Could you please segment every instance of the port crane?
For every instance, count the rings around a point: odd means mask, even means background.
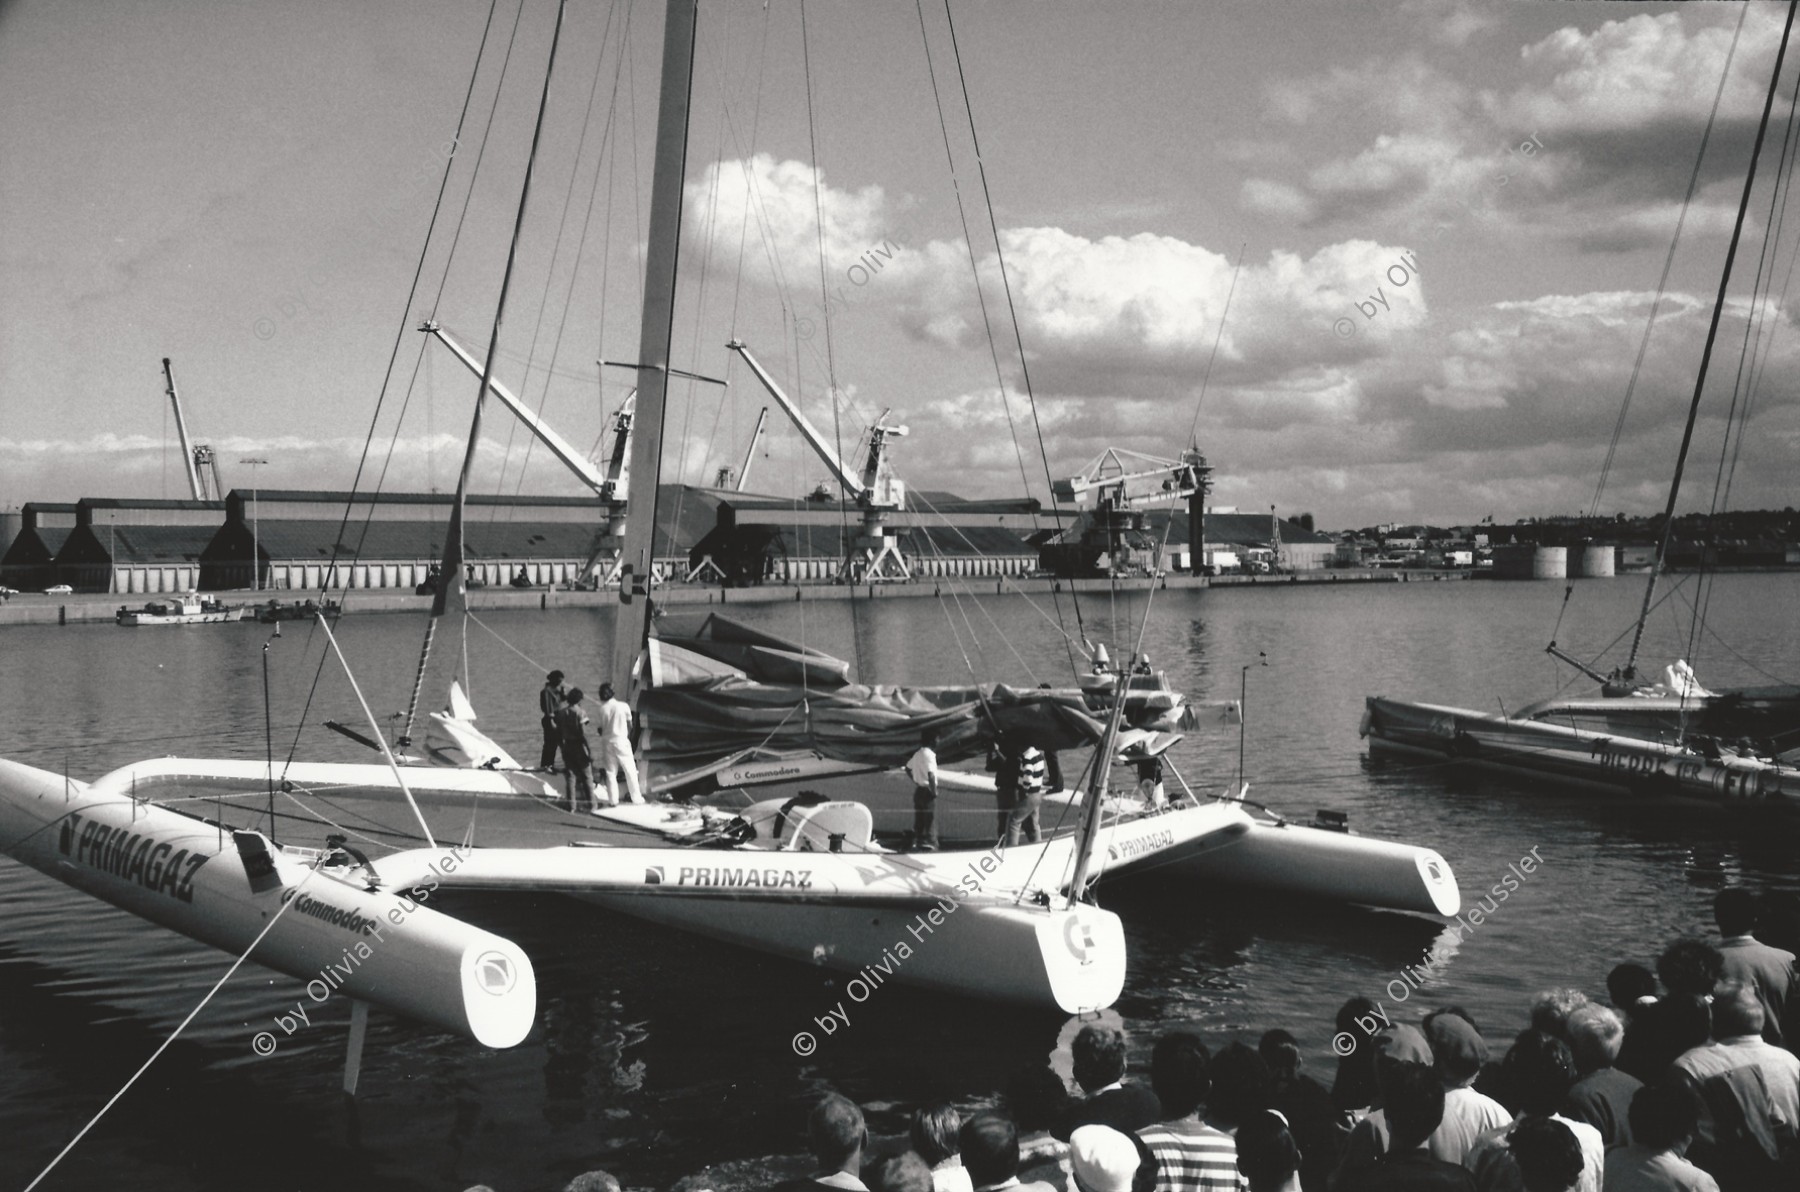
[[[758,446],[766,428],[769,410],[766,406],[761,409],[741,467],[735,471],[728,465],[721,466],[716,473],[716,487],[741,492],[746,489]]]
[[[1064,558],[1056,571],[1087,575],[1100,568],[1099,557],[1105,556],[1105,574],[1122,575],[1154,571],[1154,559],[1134,558],[1128,535],[1148,530],[1143,507],[1185,500],[1189,503],[1190,549],[1196,570],[1202,555],[1205,497],[1210,493],[1212,469],[1195,445],[1172,460],[1110,446],[1075,476],[1052,483],[1054,500],[1077,505],[1090,493],[1093,497],[1092,516],[1077,545],[1071,544],[1078,558]]]
[[[191,443],[173,374],[171,360],[165,357],[162,362],[167,394],[173,407],[186,475],[192,497],[195,501],[214,501],[223,500],[225,493],[221,482],[214,450],[210,445]]]
[[[848,550],[837,577],[842,582],[905,582],[910,580],[910,568],[886,522],[889,515],[905,508],[905,483],[891,475],[888,454],[890,441],[908,435],[908,427],[886,424],[889,411],[885,411],[870,430],[864,465],[859,475],[850,468],[750,352],[743,340],[729,340],[727,348],[738,353],[854,502],[862,511],[861,531]]]
[[[620,566],[629,489],[628,444],[635,408],[635,389],[613,415],[614,443],[604,472],[544,422],[504,385],[494,378],[488,388],[536,437],[598,497],[607,523],[581,573],[593,577],[600,586],[616,583]],[[418,329],[438,340],[478,377],[483,374],[483,364],[436,321],[425,321]]]

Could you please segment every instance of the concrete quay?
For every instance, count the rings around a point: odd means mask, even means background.
[[[1211,587],[1277,589],[1300,585],[1424,582],[1467,579],[1467,572],[1376,570],[1328,570],[1285,574],[1206,577],[1184,575],[1131,579],[970,578],[940,579],[901,584],[857,585],[821,584],[761,586],[725,589],[714,586],[672,585],[656,589],[655,598],[663,607],[751,605],[803,601],[882,600],[957,595],[1141,592],[1149,590],[1194,590]],[[112,622],[120,606],[140,607],[144,600],[112,593],[62,595],[22,594],[0,601],[0,626]],[[618,604],[618,590],[585,591],[543,589],[481,588],[468,591],[468,603],[473,610],[598,608]],[[398,589],[351,589],[331,596],[340,602],[344,615],[387,613],[424,613],[431,598]],[[261,604],[274,597],[285,603],[317,594],[287,590],[258,592],[246,591],[210,593],[228,603]]]

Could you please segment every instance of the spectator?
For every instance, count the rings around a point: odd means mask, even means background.
[[[1800,997],[1800,977],[1796,976],[1794,954],[1762,943],[1754,937],[1759,911],[1756,896],[1744,888],[1730,888],[1720,891],[1714,902],[1714,913],[1721,937],[1722,977],[1743,982],[1753,988],[1764,1012],[1763,1040],[1773,1046],[1784,1046],[1784,1023],[1795,1021],[1789,1010]]]
[[[620,1192],[620,1185],[617,1179],[606,1171],[594,1170],[577,1176],[565,1186],[564,1192]]]
[[[1423,1029],[1432,1051],[1434,1068],[1446,1090],[1443,1119],[1426,1144],[1434,1157],[1448,1163],[1461,1164],[1478,1138],[1512,1121],[1512,1116],[1499,1102],[1471,1087],[1489,1058],[1488,1046],[1471,1022],[1457,1011],[1443,1010],[1426,1015]]]
[[[1519,1171],[1524,1192],[1570,1192],[1578,1187],[1584,1172],[1584,1160],[1580,1144],[1567,1125],[1553,1118],[1534,1118],[1520,1124],[1510,1137],[1510,1149]]]
[[[1570,1043],[1566,1026],[1568,1017],[1576,1010],[1589,1003],[1589,998],[1581,991],[1571,988],[1558,988],[1541,992],[1534,998],[1531,1011],[1531,1027],[1561,1040],[1566,1044]]]
[[[1474,1173],[1481,1190],[1522,1187],[1522,1175],[1510,1148],[1511,1136],[1528,1121],[1550,1118],[1567,1126],[1580,1145],[1584,1165],[1577,1186],[1580,1192],[1599,1192],[1603,1175],[1604,1149],[1597,1128],[1558,1115],[1577,1077],[1574,1060],[1566,1044],[1544,1032],[1530,1028],[1519,1035],[1503,1062],[1508,1085],[1519,1097],[1519,1117],[1514,1123],[1489,1132],[1474,1143],[1463,1164]]]
[[[1338,1173],[1334,1192],[1477,1192],[1476,1182],[1467,1170],[1432,1157],[1425,1143],[1442,1122],[1445,1090],[1438,1076],[1427,1064],[1388,1059],[1382,1069],[1382,1103],[1390,1131],[1391,1148],[1377,1158],[1356,1158],[1348,1153]]]
[[[925,1160],[919,1154],[909,1151],[882,1160],[872,1169],[873,1192],[933,1192],[934,1184],[932,1171],[928,1168]]]
[[[1376,1006],[1372,1000],[1359,996],[1348,999],[1337,1012],[1334,1027],[1338,1037],[1348,1037],[1354,1045],[1347,1051],[1340,1052],[1331,1090],[1333,1107],[1338,1115],[1337,1128],[1344,1137],[1367,1113],[1377,1097],[1375,1049],[1370,1045],[1370,1035],[1362,1029],[1362,1023],[1372,1021]]]
[[[1334,1127],[1334,1112],[1330,1094],[1323,1086],[1302,1072],[1303,1062],[1297,1041],[1288,1031],[1276,1029],[1264,1034],[1257,1048],[1270,1070],[1272,1086],[1271,1106],[1286,1123],[1281,1127],[1298,1149],[1300,1157],[1300,1184],[1311,1192],[1322,1192],[1338,1159],[1339,1134]]]
[[[1128,1134],[1104,1125],[1090,1124],[1077,1128],[1070,1138],[1070,1189],[1074,1192],[1134,1192],[1138,1187],[1140,1170],[1144,1165],[1143,1154],[1137,1141]]]
[[[1289,1127],[1289,1121],[1281,1111],[1269,1110],[1254,1115],[1241,1125],[1236,1140],[1238,1169],[1247,1181],[1247,1192],[1300,1192],[1307,1187],[1303,1175],[1305,1157]]]
[[[1197,1035],[1179,1030],[1162,1036],[1155,1046],[1152,1064],[1152,1087],[1162,1107],[1165,1121],[1136,1131],[1157,1160],[1156,1192],[1236,1192],[1244,1185],[1238,1170],[1236,1146],[1231,1136],[1201,1121],[1201,1111],[1211,1086],[1208,1051]]]
[[[1630,1024],[1618,1066],[1641,1081],[1658,1080],[1678,1056],[1705,1041],[1711,1029],[1706,1002],[1723,973],[1723,959],[1719,951],[1699,940],[1683,939],[1670,946],[1657,960],[1657,971],[1667,995],[1635,1016]]]
[[[971,1192],[972,1185],[968,1173],[961,1165],[958,1134],[963,1120],[959,1111],[948,1102],[916,1109],[910,1123],[910,1139],[913,1150],[927,1164],[932,1192]]]
[[[1234,1042],[1219,1051],[1210,1064],[1211,1092],[1206,1097],[1206,1123],[1221,1132],[1234,1136],[1240,1124],[1254,1114],[1269,1109],[1272,1095],[1272,1080],[1267,1066],[1257,1051],[1240,1042]]]
[[[1658,987],[1655,974],[1643,966],[1635,963],[1627,962],[1616,966],[1607,977],[1608,994],[1614,1008],[1629,1022],[1642,1007],[1655,1002]]]
[[[1723,1136],[1734,1123],[1721,1123],[1710,1109],[1727,1096],[1735,1103],[1734,1118],[1741,1118],[1750,1135],[1792,1144],[1800,1116],[1800,1059],[1784,1049],[1771,1046],[1762,1040],[1762,1007],[1752,986],[1734,981],[1723,984],[1712,1005],[1713,1041],[1688,1050],[1675,1061],[1673,1070],[1689,1078],[1700,1089],[1707,1107],[1701,1114],[1701,1136],[1725,1152],[1728,1161],[1737,1158],[1730,1153],[1737,1139]],[[1752,1069],[1759,1079],[1742,1079],[1733,1070]],[[1697,1154],[1696,1161],[1712,1170],[1712,1159]]]
[[[1628,1113],[1631,1100],[1643,1082],[1614,1066],[1624,1038],[1624,1027],[1618,1013],[1608,1007],[1592,1003],[1575,1011],[1567,1020],[1572,1050],[1579,1076],[1561,1110],[1565,1117],[1594,1126],[1600,1133],[1604,1148],[1623,1146],[1631,1142]]]
[[[1072,1043],[1074,1077],[1086,1096],[1074,1106],[1065,1129],[1057,1136],[1067,1141],[1070,1131],[1082,1125],[1103,1124],[1125,1132],[1132,1132],[1162,1120],[1162,1108],[1151,1090],[1125,1082],[1128,1038],[1120,1028],[1102,1024],[1089,1024],[1081,1029]]]
[[[859,1175],[862,1159],[868,1140],[862,1111],[853,1101],[833,1092],[823,1097],[814,1107],[809,1117],[808,1132],[810,1149],[817,1163],[816,1174],[808,1178],[785,1181],[775,1186],[776,1192],[868,1192]]]
[[[1684,1153],[1694,1140],[1700,1111],[1697,1095],[1683,1082],[1669,1081],[1645,1086],[1634,1095],[1628,1113],[1633,1142],[1606,1154],[1604,1192],[1720,1192],[1714,1178],[1684,1158]]]
[[[1021,1178],[1061,1178],[1061,1161],[1067,1152],[1067,1142],[1056,1138],[1055,1131],[1063,1128],[1072,1111],[1072,1101],[1061,1078],[1045,1064],[1016,1071],[1009,1081],[1004,1100],[1019,1134]]]
[[[964,1122],[959,1132],[960,1154],[975,1192],[987,1192],[1003,1188],[1013,1192],[1062,1192],[1051,1184],[1042,1182],[1022,1183],[1018,1180],[1019,1150],[1017,1129],[1011,1120],[999,1114],[982,1113]]]

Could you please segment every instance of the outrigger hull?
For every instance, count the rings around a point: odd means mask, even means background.
[[[308,1008],[339,993],[498,1047],[511,1047],[527,1036],[535,1015],[535,979],[528,956],[508,940],[425,907],[402,892],[380,892],[269,850],[265,839],[133,798],[129,787],[103,781],[87,784],[13,762],[0,761],[0,833],[9,854],[26,865],[133,915],[237,956],[249,950],[251,959],[307,983]]]
[[[1733,810],[1774,814],[1792,822],[1800,815],[1800,769],[1779,762],[1725,754],[1712,758],[1682,746],[1437,705],[1368,696],[1363,729],[1372,749],[1442,758],[1497,771],[1547,777],[1570,784],[1634,795],[1691,800]]]

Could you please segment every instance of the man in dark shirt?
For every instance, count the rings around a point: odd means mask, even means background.
[[[772,1192],[869,1192],[859,1175],[864,1150],[868,1140],[862,1110],[853,1102],[837,1093],[827,1094],[812,1110],[808,1125],[809,1144],[819,1167],[812,1177],[785,1181],[774,1185]]]
[[[967,1172],[974,1192],[1060,1192],[1053,1185],[1043,1182],[1021,1183],[1017,1175],[1020,1153],[1016,1126],[1008,1117],[995,1113],[981,1113],[965,1122],[959,1132],[959,1148],[963,1166]]]
[[[559,747],[561,743],[561,732],[558,722],[558,714],[565,701],[563,684],[564,674],[559,670],[552,670],[548,675],[539,696],[543,742],[539,769],[549,771],[553,769]]]
[[[1380,1083],[1390,1138],[1390,1149],[1377,1160],[1340,1171],[1334,1192],[1477,1192],[1477,1184],[1467,1169],[1435,1159],[1424,1145],[1443,1119],[1445,1093],[1439,1077],[1429,1065],[1384,1059]]]
[[[1628,1115],[1631,1099],[1643,1082],[1613,1066],[1623,1041],[1624,1027],[1619,1015],[1608,1006],[1590,1005],[1578,1009],[1569,1016],[1567,1026],[1580,1078],[1570,1090],[1561,1113],[1574,1120],[1584,1122],[1599,1130],[1606,1149],[1629,1145],[1631,1138]]]
[[[1073,1130],[1082,1125],[1101,1123],[1130,1134],[1162,1120],[1162,1108],[1156,1095],[1148,1088],[1124,1082],[1128,1038],[1121,1029],[1103,1024],[1089,1024],[1081,1029],[1072,1044],[1073,1074],[1086,1096],[1073,1106],[1070,1122],[1055,1135],[1066,1141]]]
[[[1755,895],[1747,889],[1736,887],[1723,890],[1716,897],[1714,907],[1715,919],[1722,937],[1718,948],[1723,960],[1723,979],[1737,980],[1753,987],[1764,1011],[1763,1041],[1775,1046],[1787,1046],[1790,1051],[1797,1049],[1785,1041],[1785,1030],[1791,1030],[1796,1003],[1800,1003],[1800,976],[1796,975],[1794,954],[1759,942],[1754,935],[1760,911]]]

